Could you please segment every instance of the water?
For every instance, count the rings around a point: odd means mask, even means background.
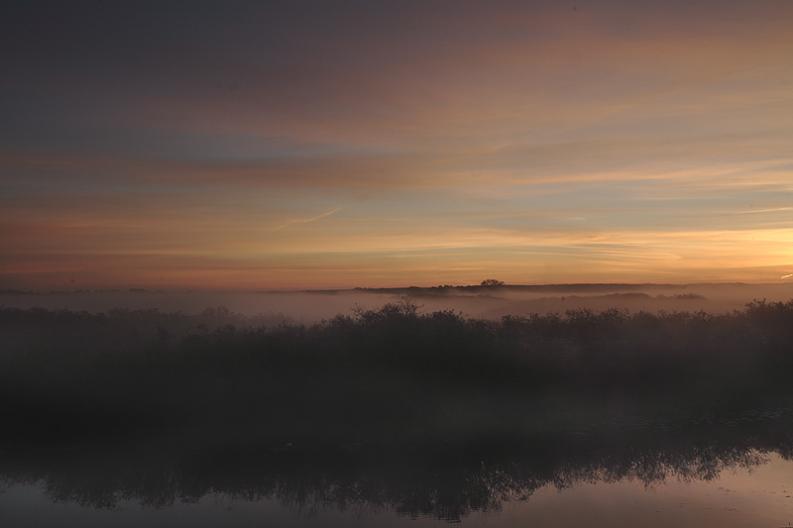
[[[648,485],[634,478],[625,478],[614,481],[581,482],[563,490],[548,483],[526,498],[511,498],[501,503],[497,511],[473,512],[462,519],[461,524],[468,527],[503,527],[526,526],[565,527],[702,527],[783,527],[793,519],[793,461],[785,460],[776,454],[766,454],[757,466],[727,469],[711,480],[682,480],[674,477]],[[143,506],[135,500],[123,500],[111,508],[95,508],[68,501],[54,501],[42,481],[28,484],[12,483],[0,496],[0,525],[11,527],[161,527],[258,527],[267,526],[290,527],[405,527],[448,526],[450,521],[424,517],[412,518],[387,508],[355,504],[345,509],[330,504],[299,507],[270,498],[250,500],[212,492],[193,502],[179,500],[165,507]]]

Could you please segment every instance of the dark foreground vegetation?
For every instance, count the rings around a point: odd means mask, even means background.
[[[755,303],[733,314],[588,312],[505,318],[498,322],[471,320],[449,312],[421,314],[410,304],[391,305],[309,326],[274,324],[218,309],[195,316],[144,311],[114,311],[106,314],[0,309],[0,413],[4,430],[0,444],[0,475],[12,480],[44,480],[54,496],[105,506],[125,496],[160,505],[176,498],[195,499],[212,490],[253,498],[271,495],[292,503],[366,504],[455,519],[474,509],[493,508],[505,497],[525,495],[547,482],[563,486],[579,479],[637,477],[650,481],[671,475],[708,479],[726,465],[751,463],[760,452],[776,452],[790,457],[793,438],[793,303]]]

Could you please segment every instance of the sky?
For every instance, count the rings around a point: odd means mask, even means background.
[[[513,283],[602,282],[793,281],[793,2],[788,0],[720,1],[486,1],[90,2],[31,1],[3,2],[0,22],[0,287],[37,289],[131,287],[231,289],[467,284],[491,277]]]

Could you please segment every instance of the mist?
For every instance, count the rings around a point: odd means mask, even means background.
[[[307,324],[360,310],[374,309],[388,303],[406,301],[416,305],[420,312],[451,310],[468,317],[496,320],[506,315],[519,315],[557,313],[580,309],[599,311],[613,309],[650,312],[699,311],[722,313],[738,310],[753,300],[784,301],[793,297],[793,282],[776,284],[711,283],[695,284],[589,284],[477,287],[463,287],[351,289],[303,291],[269,291],[151,290],[143,289],[58,291],[44,292],[10,291],[0,292],[0,306],[19,308],[39,308],[99,313],[118,308],[133,310],[153,310],[197,314],[208,308],[222,307],[232,312],[250,316],[255,315]]]

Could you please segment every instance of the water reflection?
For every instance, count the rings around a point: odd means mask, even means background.
[[[233,500],[260,502],[274,501],[292,511],[344,511],[377,510],[409,518],[426,517],[448,521],[462,521],[476,512],[498,511],[506,504],[532,500],[537,490],[619,482],[629,477],[644,486],[669,481],[710,481],[727,469],[754,467],[773,456],[786,461],[793,453],[793,413],[787,406],[762,411],[746,409],[731,414],[675,421],[611,415],[573,430],[552,430],[537,425],[533,433],[475,430],[442,440],[414,435],[410,442],[323,442],[320,434],[315,442],[275,444],[244,436],[221,442],[186,434],[146,435],[133,441],[107,443],[78,442],[68,446],[4,447],[0,471],[9,485],[40,483],[49,499],[100,509],[111,509],[130,502],[166,510],[182,503],[196,503],[218,494]]]

